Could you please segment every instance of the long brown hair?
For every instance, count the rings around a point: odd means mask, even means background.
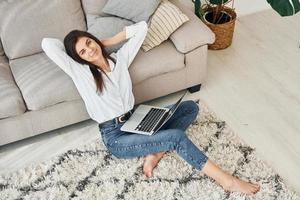
[[[105,71],[98,67],[92,63],[85,60],[80,57],[76,51],[75,46],[77,42],[80,37],[87,37],[92,39],[97,43],[99,44],[102,50],[102,55],[108,63],[108,59],[111,59],[116,64],[116,60],[109,55],[108,54],[100,40],[91,34],[85,31],[75,30],[73,30],[67,34],[64,39],[64,44],[66,51],[67,54],[76,61],[81,64],[85,64],[89,65],[90,70],[93,75],[97,89],[96,92],[100,91],[101,92],[103,91],[103,87],[105,87],[103,80],[102,73],[104,73],[108,78],[110,80]],[[99,68],[101,71],[100,73],[98,70]]]

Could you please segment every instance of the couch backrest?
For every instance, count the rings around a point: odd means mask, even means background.
[[[86,23],[80,0],[12,0],[8,1],[0,1],[0,35],[5,53],[9,59],[13,59],[34,54],[37,53],[42,52],[41,42],[44,37],[54,37],[62,40],[68,32],[74,29],[86,30]]]
[[[109,15],[102,12],[103,7],[104,7],[108,0],[82,0],[82,4],[85,14],[103,16],[109,16]]]

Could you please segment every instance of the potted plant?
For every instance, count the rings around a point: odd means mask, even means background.
[[[195,5],[195,14],[215,33],[216,39],[214,43],[208,45],[208,49],[223,49],[228,47],[232,43],[232,39],[235,25],[236,15],[235,9],[233,8],[234,0],[205,0],[205,4],[201,5],[201,0],[192,0]],[[295,14],[300,11],[300,0],[266,0],[276,12],[282,16],[290,16]],[[232,7],[225,6],[232,1]]]
[[[236,17],[236,13],[233,7],[234,3],[234,0],[205,0],[206,3],[201,6],[200,0],[193,0],[195,5],[195,14],[212,30],[215,34],[216,38],[214,43],[208,45],[208,49],[214,49],[212,50],[222,49],[226,48],[231,45],[232,41],[235,23]],[[231,7],[227,6],[230,2],[232,3]]]

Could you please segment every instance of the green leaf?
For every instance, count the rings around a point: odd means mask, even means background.
[[[295,12],[296,13],[300,11],[300,0],[292,0],[294,6]]]
[[[282,16],[290,16],[300,11],[300,0],[267,0],[267,1],[271,6],[274,10]]]
[[[201,14],[202,12],[201,5],[201,1],[199,0],[195,0],[194,5],[195,11],[195,13],[201,20],[203,15]]]
[[[209,0],[210,3],[215,5],[219,5],[224,4],[229,1],[227,0]]]

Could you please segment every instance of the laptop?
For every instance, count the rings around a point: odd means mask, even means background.
[[[120,130],[123,131],[147,135],[152,135],[156,133],[171,117],[175,112],[184,97],[187,94],[187,90],[176,103],[170,108],[159,107],[147,105],[142,104],[137,107],[131,116],[122,126]]]

